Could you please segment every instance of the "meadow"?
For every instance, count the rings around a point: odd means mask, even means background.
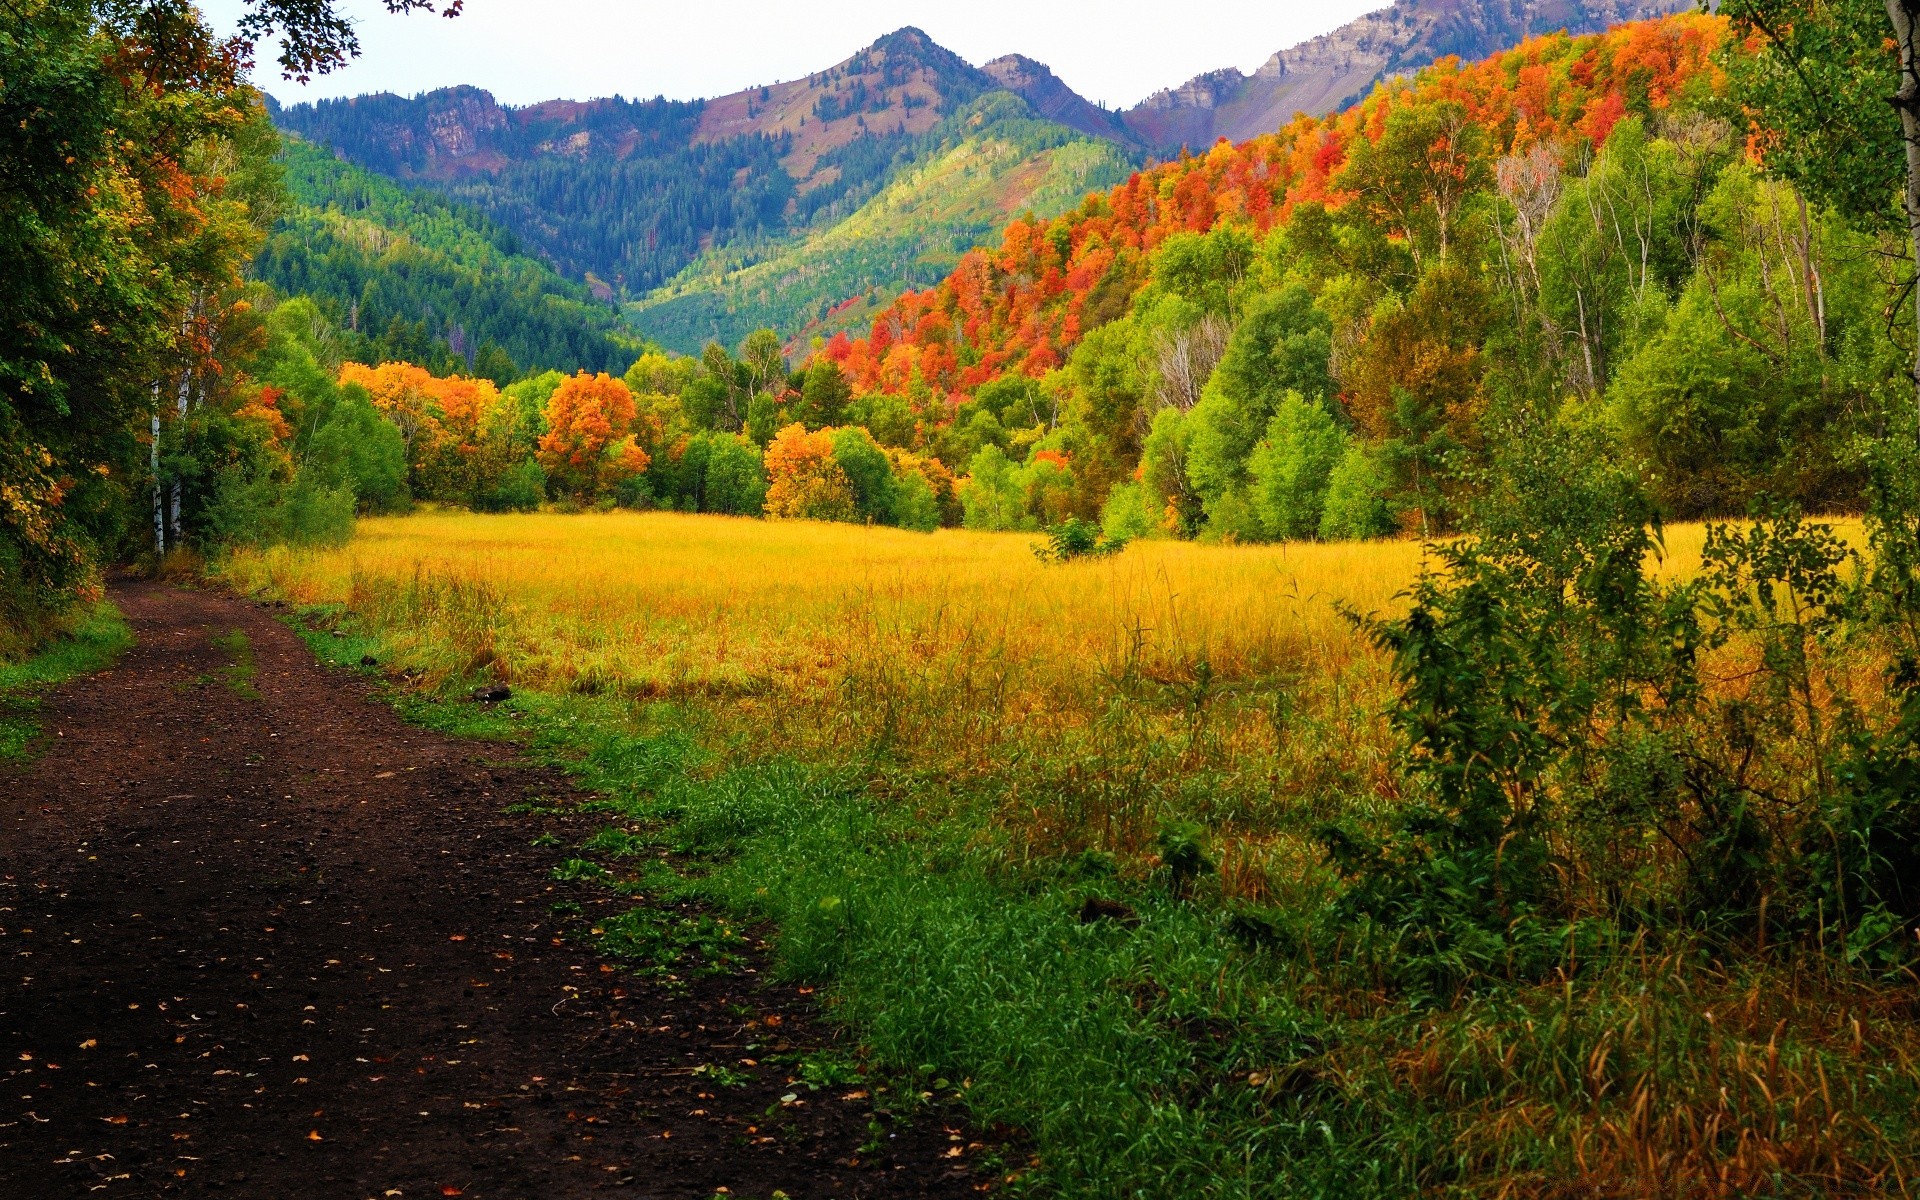
[[[434,512],[366,521],[345,547],[237,551],[220,569],[231,587],[288,600],[320,619],[315,647],[343,663],[373,652],[421,721],[520,741],[567,764],[600,794],[610,825],[582,849],[578,871],[629,893],[689,895],[777,927],[782,970],[819,985],[871,1071],[908,1075],[1022,1137],[1006,1183],[1071,1196],[1593,1196],[1908,1195],[1920,1081],[1909,981],[1869,981],[1818,956],[1740,953],[1677,929],[1572,937],[1551,972],[1414,995],[1395,978],[1396,942],[1343,915],[1321,830],[1330,823],[1382,824],[1409,802],[1405,756],[1387,714],[1396,690],[1388,660],[1350,615],[1399,612],[1431,552],[1410,541],[1241,547],[1142,541],[1112,559],[1045,565],[1026,536],[654,514],[485,516]],[[708,942],[640,928],[638,918],[595,935],[645,970],[671,942],[681,973],[725,957]],[[456,702],[462,688],[487,678],[514,685],[515,703],[493,713]],[[1705,534],[1696,525],[1670,531],[1670,574],[1693,571]],[[678,852],[664,872],[651,848]]]

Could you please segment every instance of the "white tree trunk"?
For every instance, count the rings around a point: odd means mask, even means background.
[[[160,388],[156,383],[154,397],[155,403],[151,418],[150,464],[153,477],[153,502],[155,545],[157,555],[164,556],[166,549],[166,525],[162,483],[160,471],[160,450],[161,424],[159,407],[160,401]]]
[[[1920,51],[1915,38],[1920,35],[1920,0],[1883,0],[1894,32],[1900,60],[1900,86],[1892,101],[1901,118],[1907,173],[1904,201],[1916,271],[1920,275]],[[1920,281],[1914,288],[1916,344],[1913,380],[1916,390],[1916,403],[1920,405]],[[1920,424],[1916,425],[1916,436],[1920,438]],[[1920,423],[1920,410],[1916,411],[1916,421]]]

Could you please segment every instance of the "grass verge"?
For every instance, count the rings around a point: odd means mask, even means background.
[[[0,664],[0,765],[22,765],[31,760],[42,733],[38,717],[41,693],[63,682],[108,666],[133,643],[132,633],[113,604],[103,601],[84,611],[69,632],[32,656],[18,663]]]

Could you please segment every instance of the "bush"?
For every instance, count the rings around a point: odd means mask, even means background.
[[[501,475],[493,487],[475,499],[475,509],[487,512],[534,512],[545,498],[545,473],[537,462],[529,459],[510,468]]]
[[[1110,540],[1128,540],[1150,536],[1157,528],[1156,516],[1143,483],[1131,482],[1116,486],[1110,493],[1102,509],[1100,522],[1103,534]]]
[[[1107,557],[1124,550],[1127,540],[1104,537],[1097,525],[1071,517],[1048,530],[1047,542],[1034,544],[1034,554],[1044,562],[1063,563],[1078,559]]]
[[[335,546],[346,543],[354,531],[356,501],[351,485],[331,486],[310,469],[299,469],[290,483],[284,483],[267,471],[252,473],[236,465],[221,472],[205,521],[213,540],[230,544],[278,544]]]

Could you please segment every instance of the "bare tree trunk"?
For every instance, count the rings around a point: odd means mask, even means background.
[[[1920,34],[1920,0],[1884,0],[1899,52],[1900,66],[1900,87],[1891,101],[1900,114],[1907,167],[1907,176],[1904,200],[1917,276],[1920,276],[1920,47],[1915,44]],[[1914,289],[1916,343],[1913,379],[1916,390],[1916,404],[1920,406],[1920,279]],[[1920,408],[1916,410],[1916,438],[1920,440]]]
[[[182,484],[176,476],[171,485],[170,530],[173,543],[178,547],[183,541],[182,498]],[[182,372],[176,406],[178,415],[184,427],[184,420],[188,412],[191,386],[191,369]]]
[[[160,465],[161,424],[159,407],[160,403],[160,386],[156,383],[154,390],[154,406],[151,418],[151,433],[150,462],[153,478],[153,502],[156,555],[164,556],[166,548],[166,526]]]

